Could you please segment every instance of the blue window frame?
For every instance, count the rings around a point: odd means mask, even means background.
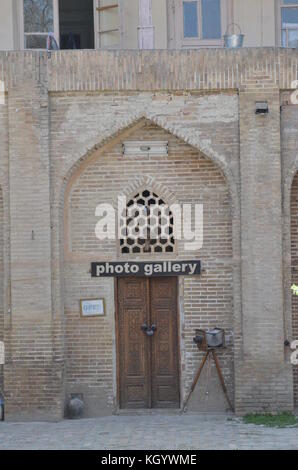
[[[183,37],[186,39],[194,38],[202,40],[216,40],[221,39],[222,35],[221,0],[200,0],[194,1],[186,0],[182,2],[183,4]]]
[[[281,0],[281,32],[282,46],[285,47],[298,48],[298,0],[292,1],[294,0]]]

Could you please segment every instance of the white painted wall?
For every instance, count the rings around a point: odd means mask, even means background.
[[[155,49],[167,49],[167,38],[168,34],[167,29],[167,0],[152,0],[152,6],[153,24],[155,27]]]
[[[14,37],[13,16],[13,0],[0,0],[0,50],[14,50]]]
[[[274,46],[276,45],[275,38],[276,25],[275,20],[275,0],[234,0],[234,21],[239,24],[242,31],[245,35],[244,46],[251,47]]]
[[[138,0],[129,0],[129,2],[124,0],[125,4],[124,17],[124,49],[138,49],[138,24],[139,20],[138,13]]]
[[[123,0],[126,2],[125,6],[124,29],[124,49],[138,49],[138,24],[139,20],[138,15],[138,0]],[[153,24],[155,28],[155,49],[167,49],[167,0],[152,0],[152,8]]]

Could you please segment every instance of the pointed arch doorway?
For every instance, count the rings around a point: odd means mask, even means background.
[[[119,409],[180,408],[179,382],[179,363],[178,356],[179,350],[178,329],[177,288],[177,278],[173,277],[159,278],[131,278],[117,279],[117,313],[116,324],[118,325],[117,340]]]
[[[233,271],[232,267],[233,245],[232,233],[231,198],[228,186],[223,174],[215,163],[184,142],[183,137],[177,137],[149,120],[141,120],[111,139],[111,141],[77,163],[68,177],[69,181],[64,198],[65,275],[64,280],[66,288],[65,306],[67,355],[66,394],[83,390],[86,402],[94,417],[112,411],[118,411],[122,399],[121,407],[144,409],[144,401],[132,402],[122,398],[120,380],[123,367],[121,351],[118,344],[127,333],[115,314],[115,300],[119,288],[114,289],[114,280],[85,278],[90,261],[160,261],[186,259],[183,244],[176,240],[163,244],[163,237],[146,238],[131,244],[131,236],[117,237],[116,241],[107,240],[99,243],[95,236],[94,227],[97,221],[94,210],[98,204],[112,201],[117,208],[118,195],[125,195],[128,202],[141,192],[150,199],[142,192],[148,190],[171,206],[186,201],[190,203],[204,202],[206,235],[211,241],[206,246],[203,262],[209,263],[219,256],[227,261],[222,265],[210,269],[198,283],[190,277],[179,277],[178,328],[178,352],[179,368],[177,373],[181,399],[194,375],[197,356],[192,340],[195,328],[204,325],[215,325],[221,317],[223,327],[232,334],[234,330],[233,309]],[[168,156],[155,156],[149,160],[141,156],[123,157],[123,141],[129,139],[136,141],[168,141]],[[106,298],[106,315],[100,318],[75,318],[80,313],[76,309],[74,299],[87,298],[98,298],[98,296]],[[232,395],[234,376],[234,351],[232,345],[225,353],[225,379]],[[226,410],[226,403],[215,385],[209,396],[210,410],[222,411]],[[193,404],[193,411],[208,411],[203,388],[197,388]],[[178,397],[171,404],[164,402],[155,406],[177,408]],[[125,354],[134,354],[134,344],[131,351],[125,349]],[[136,332],[144,336],[139,323]],[[213,289],[208,288],[208,280],[215,284]],[[214,299],[217,294],[216,309],[214,309]],[[78,342],[72,341],[77,334]],[[216,236],[219,228],[221,236]],[[94,405],[95,398],[99,404]]]

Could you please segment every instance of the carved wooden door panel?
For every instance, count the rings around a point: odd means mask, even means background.
[[[126,278],[118,280],[118,358],[120,386],[120,408],[132,408],[134,409],[150,407],[150,359],[147,338],[141,330],[141,326],[147,321],[149,316],[148,293],[148,280],[141,278]]]
[[[177,306],[177,278],[124,278],[118,280],[118,355],[120,407],[136,409],[141,408],[179,408],[178,341]]]
[[[156,324],[156,331],[152,339],[151,364],[151,379],[152,401],[152,408],[179,408],[178,342],[177,307],[177,278],[152,278],[150,281],[150,296],[151,318],[152,324]]]

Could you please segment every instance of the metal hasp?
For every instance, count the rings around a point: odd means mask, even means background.
[[[146,333],[147,336],[152,337],[157,329],[156,325],[153,324],[151,327],[148,327],[146,323],[141,326],[141,330],[145,333]]]

